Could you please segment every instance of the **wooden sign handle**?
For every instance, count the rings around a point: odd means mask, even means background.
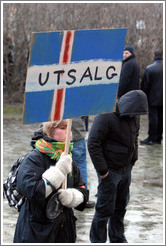
[[[65,152],[64,150],[65,155],[69,155],[68,154],[70,143],[70,135],[72,123],[72,119],[67,119],[67,131],[65,145]],[[66,174],[64,182],[62,184],[62,189],[66,189],[67,187],[67,176]]]
[[[67,132],[66,137],[65,148],[65,152],[64,150],[65,155],[69,155],[68,154],[70,143],[70,136],[72,121],[72,119],[67,119]]]

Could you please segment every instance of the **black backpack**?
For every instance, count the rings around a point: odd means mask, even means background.
[[[11,168],[7,179],[4,183],[3,186],[3,191],[4,197],[6,197],[8,201],[9,206],[12,207],[16,208],[19,212],[20,210],[20,209],[25,200],[25,197],[16,190],[17,175],[18,171],[19,168],[21,164],[25,157],[26,156],[23,156],[19,158],[14,163]]]

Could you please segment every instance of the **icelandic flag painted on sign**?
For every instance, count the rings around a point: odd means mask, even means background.
[[[82,30],[72,31],[74,30],[52,32],[34,33],[32,34],[29,64],[26,81],[25,94],[24,117],[24,124],[31,124],[39,122],[43,122],[52,120],[65,119],[86,115],[95,115],[101,113],[113,111],[117,91],[121,68],[124,45],[127,29],[101,29],[99,30]]]

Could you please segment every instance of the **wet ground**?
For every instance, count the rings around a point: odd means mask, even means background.
[[[163,169],[163,142],[161,145],[145,146],[139,145],[139,159],[133,169],[132,176],[132,181],[130,191],[130,201],[125,218],[125,234],[129,244],[155,244],[159,245],[163,244],[165,231],[164,230],[164,225],[165,219],[163,216]],[[4,119],[3,134],[3,181],[6,179],[11,165],[18,157],[27,153],[31,148],[29,144],[29,141],[35,129],[37,129],[38,125],[24,125],[18,120],[8,120]],[[8,244],[12,243],[15,226],[18,214],[16,210],[8,206],[6,199],[3,199],[2,224],[2,244]],[[90,244],[89,237],[89,232],[91,223],[94,213],[94,208],[86,209],[82,212],[75,211],[75,215],[78,217],[77,226],[77,244]],[[98,181],[93,165],[88,154],[88,171],[89,179],[90,200],[96,201],[95,195],[97,191]],[[141,116],[141,124],[139,140],[147,137],[147,116]],[[90,123],[93,119],[92,117]]]

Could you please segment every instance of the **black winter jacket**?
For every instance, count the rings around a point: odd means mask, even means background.
[[[140,67],[138,63],[135,58],[135,55],[132,55],[123,61],[122,66],[120,77],[119,86],[117,96],[119,98],[123,95],[129,91],[134,90],[138,90],[140,87]]]
[[[131,163],[134,164],[137,159],[137,140],[139,125],[138,119],[134,118],[127,117],[119,117],[119,114],[114,112],[115,113],[109,113],[98,115],[94,120],[93,125],[90,132],[88,142],[88,148],[90,156],[95,167],[98,173],[102,175],[106,174],[108,170],[112,170],[116,171],[120,173],[125,171],[127,166]]]
[[[46,213],[46,206],[50,197],[55,193],[54,190],[49,196],[49,197],[45,198],[45,185],[41,175],[52,165],[56,165],[56,161],[49,158],[49,157],[35,149],[30,153],[28,154],[22,163],[19,169],[17,179],[17,188],[19,192],[23,194],[27,198],[21,208],[18,219],[16,227],[14,239],[14,243],[71,243],[75,242],[76,238],[76,229],[75,227],[76,219],[74,216],[73,210],[70,208],[64,207],[63,211],[55,220],[51,220],[47,218]],[[73,160],[72,167],[72,176],[68,177],[67,188],[75,188],[82,192],[84,196],[84,202],[75,209],[82,211],[85,207],[86,203],[88,200],[88,190],[80,187],[86,184],[82,181],[78,167]]]
[[[162,106],[163,104],[163,64],[162,60],[155,60],[154,63],[146,67],[145,71],[141,84],[141,89],[146,93],[148,101],[149,106]]]
[[[137,139],[139,131],[139,115],[148,114],[148,105],[146,96],[144,92],[140,90],[134,90],[127,93],[120,98],[117,102],[116,108],[117,112],[101,114],[95,117],[91,130],[89,134],[88,143],[88,147],[89,153],[95,168],[100,175],[107,174],[108,170],[112,170],[116,171],[120,173],[124,172],[129,164],[134,164],[138,157],[138,144]]]

